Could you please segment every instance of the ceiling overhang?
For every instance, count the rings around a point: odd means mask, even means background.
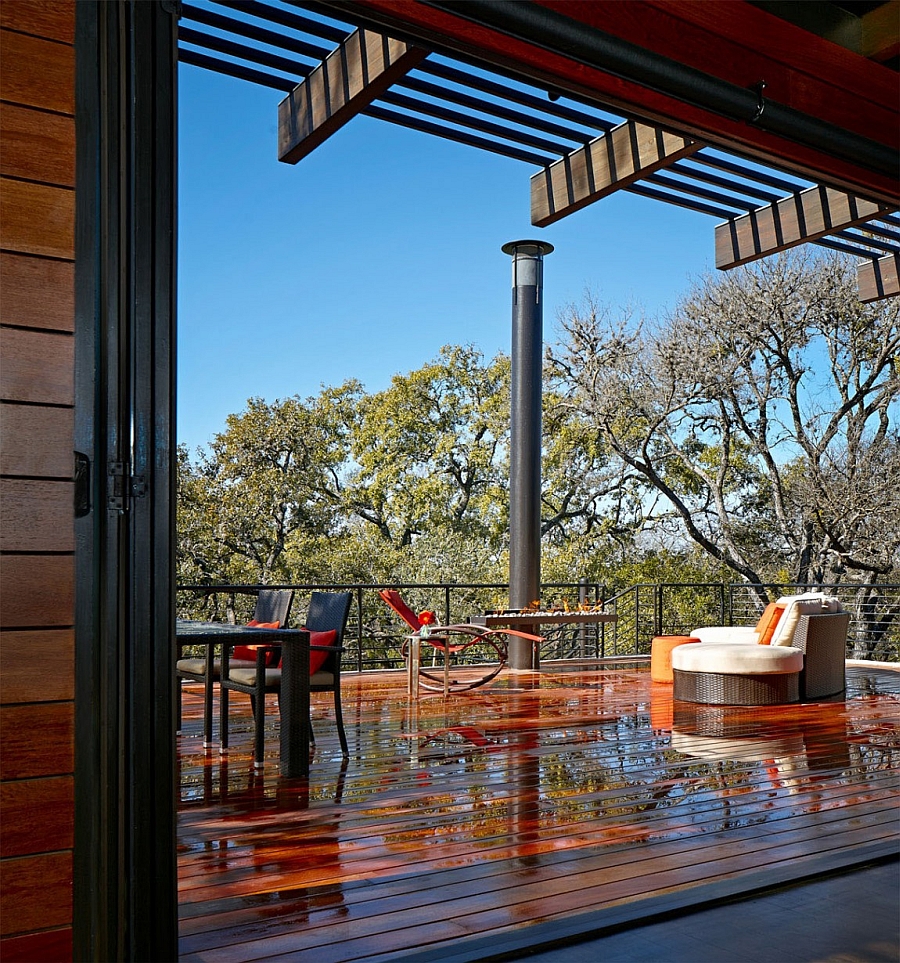
[[[379,24],[394,35],[515,70],[553,89],[590,97],[627,114],[729,150],[735,150],[822,183],[896,206],[900,200],[897,167],[900,133],[896,72],[742,0],[719,3],[699,3],[688,0],[433,0],[325,0],[317,6],[353,20]]]
[[[182,17],[212,30],[180,27],[180,40],[216,56],[180,45],[180,59],[282,90],[287,94],[279,106],[279,160],[295,164],[359,113],[502,154],[540,168],[531,178],[532,224],[544,227],[616,191],[624,190],[716,216],[716,266],[724,270],[809,241],[866,259],[859,268],[860,297],[867,301],[900,293],[896,267],[900,250],[897,177],[884,175],[897,166],[900,123],[875,143],[868,118],[855,118],[853,128],[835,126],[846,121],[846,111],[825,104],[791,143],[808,156],[819,150],[827,177],[810,186],[782,174],[795,167],[763,149],[770,128],[817,102],[806,87],[782,105],[767,99],[768,85],[735,91],[736,64],[699,80],[696,63],[719,65],[724,55],[704,58],[688,41],[711,43],[709,20],[715,20],[727,57],[737,55],[728,44],[736,7],[755,24],[759,17],[778,19],[742,0],[710,4],[619,0],[567,1],[561,18],[557,2],[372,0],[314,2],[237,0],[212,0],[212,6],[231,8],[238,16],[185,4]],[[609,116],[607,101],[590,88],[597,71],[583,62],[596,54],[597,29],[569,14],[596,21],[598,12],[616,13],[603,21],[629,37],[607,49],[603,64],[635,72],[630,62],[643,59],[643,81],[654,80],[638,105],[646,117],[648,102],[659,103],[660,86],[689,96],[681,104],[696,111],[698,96],[689,81],[723,110],[754,111],[754,116],[734,121],[755,144],[749,156],[723,154],[719,142],[733,143],[721,111],[708,139],[700,139],[677,127]],[[769,75],[802,87],[815,66],[824,71],[824,53],[815,45],[826,42],[836,58],[866,59],[786,23],[804,35],[803,76]],[[513,49],[536,24],[544,26],[529,55],[568,62],[570,77],[556,76],[552,85]],[[446,46],[445,25],[422,28],[417,22],[456,14],[462,12],[454,29],[470,38],[451,59],[426,45]],[[833,169],[848,171],[848,153],[856,155],[866,188],[879,181],[892,184],[892,191],[844,191]],[[659,18],[679,15],[696,30],[664,47],[657,35]],[[884,89],[869,92],[864,111],[882,121],[890,109]],[[621,17],[627,7],[645,29],[647,49],[635,54],[634,24]],[[753,69],[762,69],[760,49],[746,36],[741,40]],[[507,63],[506,73],[494,73],[483,65],[487,50],[492,63]],[[329,24],[341,10],[357,28]],[[569,45],[552,31],[567,21]],[[875,63],[877,70],[891,78],[896,89],[897,72]],[[710,19],[708,7],[729,11],[729,16]],[[525,22],[508,22],[510,10],[526,14]],[[655,48],[683,57],[678,64]],[[473,23],[472,16],[484,16],[491,24]],[[857,64],[854,85],[866,72]],[[502,57],[493,47],[505,37]],[[371,25],[389,24],[391,35]]]

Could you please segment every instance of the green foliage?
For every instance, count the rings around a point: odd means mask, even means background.
[[[754,582],[888,578],[900,562],[900,443],[896,423],[900,394],[898,308],[891,305],[861,305],[855,298],[855,272],[845,259],[792,256],[696,282],[671,317],[648,321],[588,300],[562,317],[562,340],[547,356],[543,402],[542,575],[546,582],[572,582],[584,577],[615,589],[634,583],[739,580]],[[356,380],[322,390],[315,398],[253,399],[195,459],[178,450],[178,578],[180,582],[505,582],[508,568],[510,361],[502,354],[488,361],[473,346],[448,346],[422,368],[395,376],[387,390],[369,394]]]

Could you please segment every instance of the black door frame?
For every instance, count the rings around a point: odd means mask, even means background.
[[[74,956],[81,960],[177,960],[177,919],[173,689],[174,555],[177,4],[143,0],[81,0],[76,6],[76,326],[75,450],[78,463],[76,503]]]

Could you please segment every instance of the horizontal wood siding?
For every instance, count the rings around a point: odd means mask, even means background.
[[[74,383],[74,0],[13,0],[0,4],[0,220],[0,427],[3,441],[0,450],[0,871],[3,883],[0,910],[0,956],[5,960],[67,960],[72,958],[72,893],[74,710],[74,542],[72,518],[72,466]]]
[[[4,645],[0,649],[0,704],[71,701],[74,697],[74,633],[71,628],[38,630],[4,631]],[[39,666],[41,671],[35,671],[35,666]]]
[[[6,782],[0,789],[0,848],[5,856],[18,856],[30,854],[36,846],[45,852],[71,850],[73,843],[73,807],[74,788],[72,776]]]

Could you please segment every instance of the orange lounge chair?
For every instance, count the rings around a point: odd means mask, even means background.
[[[423,688],[446,693],[450,689],[455,692],[466,691],[483,685],[495,678],[507,664],[508,649],[505,636],[513,635],[537,642],[542,641],[544,637],[510,629],[491,629],[466,623],[443,626],[436,625],[426,636],[421,634],[424,623],[421,617],[411,609],[396,590],[387,589],[379,591],[379,596],[407,625],[422,640],[444,655],[445,670],[440,676],[419,667],[418,671],[419,683]],[[449,672],[449,656],[458,654],[477,645],[489,647],[496,654],[497,664],[490,663],[488,671],[474,679],[452,677]],[[408,665],[410,660],[409,640],[404,640],[401,652]],[[450,641],[451,635],[460,637],[460,641]]]

